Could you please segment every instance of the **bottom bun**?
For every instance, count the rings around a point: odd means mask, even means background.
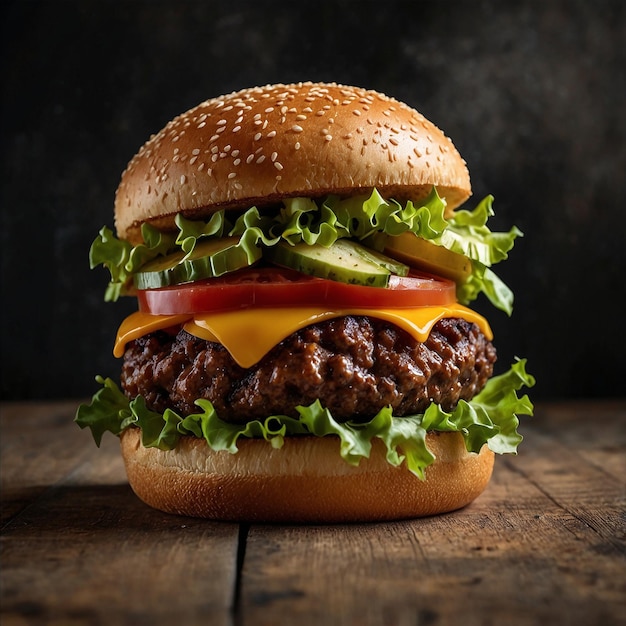
[[[129,428],[121,434],[121,448],[130,485],[138,497],[150,506],[165,512],[224,521],[305,522],[321,523],[396,520],[437,514],[461,508],[475,499],[487,486],[493,470],[494,454],[485,445],[479,454],[467,452],[460,433],[427,433],[426,443],[437,459],[426,471],[426,480],[422,481],[403,466],[395,467],[386,462],[384,445],[378,440],[373,440],[370,458],[362,459],[357,467],[348,464],[339,456],[339,439],[334,437],[319,438],[310,436],[286,437],[282,448],[276,449],[264,440],[238,439],[238,454],[212,451],[203,440],[192,437],[182,437],[174,451],[143,447],[139,428]]]

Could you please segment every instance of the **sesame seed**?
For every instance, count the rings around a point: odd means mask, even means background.
[[[183,173],[180,178],[180,184],[183,185],[186,183],[186,177]]]
[[[232,153],[231,153],[233,157],[237,157],[240,153],[241,152],[237,149],[233,150]]]
[[[267,135],[268,138],[272,138],[276,136],[276,131],[270,131]]]
[[[251,154],[247,157],[246,162],[248,164],[250,164],[254,159],[255,154]]]
[[[275,168],[279,170],[283,170],[283,166],[280,162],[276,161],[274,164]]]
[[[332,139],[332,135],[328,134],[325,135],[325,140],[327,141],[331,141]]]
[[[197,149],[192,150],[192,155],[198,155],[200,152],[200,150],[196,148]]]
[[[273,152],[271,156],[271,160],[272,162],[276,161],[277,156],[277,152]]]
[[[296,120],[302,121],[307,119],[307,116],[303,114],[299,114],[296,116]]]
[[[303,131],[303,128],[299,125],[293,125],[291,128],[291,130],[298,133]]]
[[[196,161],[198,157],[196,156],[194,156],[190,159],[189,164],[192,165],[193,165]]]
[[[325,111],[323,110],[319,110],[316,114],[317,116],[321,116],[325,115]]]
[[[399,144],[399,143],[395,138],[391,137],[390,139],[389,137],[389,143],[390,143],[395,146],[398,146]]]
[[[355,109],[355,110],[352,111],[352,112],[354,115],[359,116],[361,115],[361,111]]]
[[[217,122],[218,127],[219,126],[221,126],[227,124],[227,120],[226,119],[222,119]]]
[[[274,107],[269,107],[265,109],[265,113],[270,113],[274,111]]]
[[[212,142],[217,141],[215,140],[219,139],[219,135],[218,134],[214,134],[210,139],[209,141]]]
[[[238,175],[234,172],[232,172],[228,174],[228,179],[232,179],[236,177]]]
[[[239,124],[232,129],[233,134],[234,133],[239,132],[241,130],[241,126]]]
[[[234,166],[238,166],[241,162],[241,160],[242,159],[238,158],[234,160],[233,164]]]
[[[299,150],[301,146],[299,142],[296,142],[294,146],[295,150]]]
[[[254,141],[257,141],[261,139],[262,135],[259,131],[258,133],[256,133],[254,137]]]
[[[200,122],[202,123],[198,124],[197,128],[200,129],[206,126],[206,122]]]
[[[257,164],[259,164],[263,163],[266,157],[264,156],[266,155],[260,155],[256,161]]]

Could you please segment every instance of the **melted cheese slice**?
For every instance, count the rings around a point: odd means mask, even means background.
[[[140,312],[133,313],[123,321],[118,331],[113,353],[117,357],[123,356],[126,343],[154,331],[182,325],[187,332],[203,339],[221,343],[241,367],[248,368],[255,364],[277,344],[295,331],[321,321],[347,315],[365,315],[387,321],[403,329],[420,342],[425,341],[436,322],[443,318],[462,318],[477,325],[488,339],[492,339],[492,332],[485,318],[470,309],[459,304],[412,308],[368,309],[352,308],[329,310],[317,307],[253,308],[231,311],[184,315],[156,316]]]

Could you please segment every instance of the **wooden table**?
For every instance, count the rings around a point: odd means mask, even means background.
[[[387,625],[562,624],[599,625],[626,624],[626,402],[543,404],[521,428],[526,437],[517,457],[497,457],[495,475],[483,496],[462,511],[431,518],[380,524],[316,526],[237,525],[172,516],[148,508],[135,497],[126,483],[116,438],[108,436],[98,450],[88,434],[71,423],[77,402],[5,404],[1,406],[2,551],[1,556],[1,622],[4,626],[28,624],[185,625],[312,624]]]

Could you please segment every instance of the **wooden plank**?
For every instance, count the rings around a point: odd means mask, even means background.
[[[498,459],[493,481],[480,499],[462,511],[431,518],[390,524],[314,527],[252,527],[248,539],[241,588],[240,618],[242,624],[394,624],[512,624],[563,623],[575,625],[626,623],[626,561],[624,557],[624,503],[620,483],[557,441],[537,430],[539,423],[528,429],[522,454],[508,460]],[[574,472],[574,481],[584,488],[573,489],[568,472]],[[613,420],[609,428],[620,428],[621,424]],[[608,521],[601,519],[605,510]]]
[[[1,538],[2,556],[2,625],[33,623],[149,625],[169,624],[206,624],[208,615],[213,625],[230,624],[237,569],[238,525],[213,523],[165,514],[147,507],[134,496],[127,483],[117,440],[109,436],[99,450],[90,442],[86,460],[77,464],[53,464],[55,476],[43,490],[5,525]],[[63,465],[69,472],[63,479],[55,480]],[[61,442],[66,431],[62,423],[57,430]],[[16,442],[14,455],[20,457],[20,442]],[[54,431],[48,430],[49,441],[55,441]],[[29,472],[38,473],[29,461]]]
[[[615,478],[623,481],[626,475],[626,401],[621,400],[599,401],[584,401],[553,403],[541,405],[533,422],[537,430],[551,435],[569,449],[573,449],[588,462],[610,474]]]
[[[95,447],[89,433],[80,430],[73,422],[78,401],[46,403],[42,402],[22,403],[5,403],[0,408],[0,525],[4,524],[43,493],[53,484],[86,460]]]

